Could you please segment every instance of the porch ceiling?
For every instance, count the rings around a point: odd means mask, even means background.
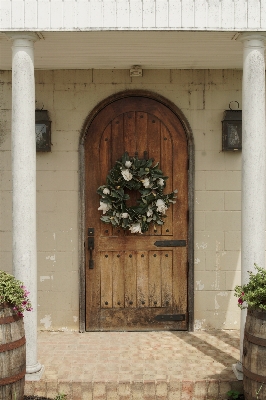
[[[78,32],[46,32],[39,33],[42,39],[35,43],[35,69],[128,69],[133,65],[140,65],[145,69],[161,69],[165,68],[178,69],[242,69],[242,44],[240,40],[236,40],[237,34],[233,32],[227,32],[157,31],[100,31]],[[0,69],[11,69],[11,42],[4,33],[0,33]]]

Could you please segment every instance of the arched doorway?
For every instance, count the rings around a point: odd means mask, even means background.
[[[85,123],[81,143],[81,178],[80,185],[82,197],[81,206],[82,211],[81,219],[83,247],[81,258],[81,289],[84,293],[81,316],[87,331],[108,331],[183,330],[192,329],[193,313],[193,187],[193,142],[189,127],[180,111],[172,104],[160,96],[145,92],[134,91],[117,94],[101,103],[91,114]],[[105,184],[108,171],[112,168],[126,150],[131,157],[137,154],[139,158],[147,157],[159,162],[163,172],[167,177],[166,193],[178,188],[177,202],[168,210],[165,224],[142,235],[129,233],[120,228],[115,228],[100,221],[99,196],[96,191],[99,186]],[[88,235],[94,239],[94,248],[91,252],[88,248]],[[93,268],[89,268],[89,259],[93,259]],[[162,244],[158,248],[157,241]]]

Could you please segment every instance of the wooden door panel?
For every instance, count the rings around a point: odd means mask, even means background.
[[[138,308],[142,308],[147,307],[149,296],[149,282],[148,275],[149,271],[148,252],[146,251],[138,251],[137,254],[137,306]]]
[[[125,308],[136,308],[137,300],[137,288],[136,286],[137,276],[136,253],[137,252],[130,250],[132,251],[129,251],[125,252],[124,275],[125,289]]]
[[[164,124],[161,123],[161,141],[160,145],[161,149],[161,160],[160,165],[163,172],[165,176],[168,176],[167,182],[166,184],[167,190],[172,191],[178,188],[178,183],[174,188],[173,181],[173,168],[172,161],[170,164],[168,160],[173,160],[174,155],[173,150],[172,139],[169,131]],[[173,228],[172,230],[173,223],[173,207],[167,210],[167,217],[164,224],[161,228],[163,235],[173,235]]]
[[[160,258],[161,252],[159,251],[150,251],[149,254],[149,307],[161,307],[161,265]]]
[[[89,128],[85,142],[85,157],[86,229],[92,226],[95,230],[95,247],[93,251],[94,269],[88,269],[90,253],[86,250],[86,329],[91,331],[104,330],[160,330],[187,329],[187,319],[183,321],[158,321],[155,317],[159,315],[187,314],[187,247],[180,248],[156,247],[155,242],[159,240],[180,239],[187,241],[188,180],[187,175],[187,142],[185,133],[179,120],[171,110],[155,100],[138,97],[131,97],[108,104],[93,120]],[[100,221],[101,212],[97,210],[99,206],[99,197],[96,192],[99,186],[105,184],[108,172],[126,150],[131,157],[138,153],[139,158],[148,157],[159,163],[164,175],[168,176],[165,192],[169,193],[177,188],[178,192],[177,202],[169,209],[163,226],[151,226],[145,234],[133,234],[120,228],[115,228]],[[130,205],[136,204],[139,193],[130,191]]]
[[[100,154],[99,155],[101,162],[99,166],[100,168],[100,176],[101,182],[105,182],[107,174],[112,164],[111,156],[110,145],[112,141],[113,132],[112,131],[112,125],[113,124],[109,123],[104,130],[100,140],[99,149]],[[113,230],[111,225],[108,226],[104,224],[100,224],[101,234],[101,235],[105,236],[109,236],[113,234]]]
[[[161,252],[161,258],[163,259],[161,263],[161,267],[162,285],[161,284],[162,292],[162,305],[163,307],[167,307],[172,306],[173,302],[172,303],[173,293],[173,262],[172,251],[164,251],[166,252]]]
[[[124,285],[125,279],[124,271],[125,257],[125,253],[121,251],[115,253],[113,259],[113,283],[112,287],[113,303],[113,308],[124,308],[125,306],[125,289]]]
[[[137,147],[136,146],[136,112],[132,111],[124,114],[124,144],[125,148],[131,151],[132,155],[134,155],[136,151]]]

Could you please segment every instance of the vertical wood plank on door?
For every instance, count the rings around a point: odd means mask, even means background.
[[[173,154],[173,147],[172,138],[169,131],[161,121],[161,168],[164,175],[168,177],[166,181],[166,186],[163,193],[169,193],[178,188],[173,188],[173,168],[172,164]],[[176,205],[172,204],[166,213],[167,217],[164,220],[164,224],[162,227],[162,235],[173,235],[172,225],[173,227],[173,209]]]
[[[186,311],[185,307],[187,299],[187,248],[185,247],[174,248],[173,253],[175,261],[173,268],[173,304],[174,312],[180,313]]]
[[[101,264],[101,307],[104,308],[112,308],[112,301],[113,297],[112,292],[112,275],[113,253],[111,252],[100,252]]]
[[[86,268],[86,300],[87,316],[86,325],[88,329],[96,327],[100,325],[100,315],[98,311],[101,306],[101,290],[100,273],[101,257],[99,253],[97,253],[93,256],[95,257],[94,262],[94,269]],[[88,260],[85,264],[88,265]]]
[[[161,125],[159,119],[154,116],[155,115],[148,114],[147,128],[148,132],[149,152],[149,158],[153,158],[155,163],[159,162],[161,166]]]
[[[121,158],[124,153],[124,121],[123,114],[119,114],[112,122],[112,164],[111,169],[115,166],[117,160]],[[124,232],[122,228],[118,227],[113,227],[113,235],[116,236],[124,236]]]
[[[136,150],[136,137],[135,130],[136,124],[135,117],[135,113],[133,110],[132,112],[128,112],[124,114],[124,150],[128,152],[130,156],[134,155]]]
[[[144,147],[146,142],[147,144],[147,113],[143,112],[136,112],[136,119],[135,117],[136,123],[136,143],[137,141],[136,148],[137,153],[138,151],[138,156],[139,158],[143,158],[143,145]]]
[[[149,251],[149,306],[152,307],[161,307],[161,252],[159,251]]]
[[[147,113],[141,112],[136,112],[136,150],[138,153],[138,157],[141,159],[145,158],[144,157],[144,151],[148,151],[147,140],[148,135],[147,128],[147,120],[148,118]]]
[[[112,164],[111,169],[115,166],[116,161],[121,158],[124,152],[124,123],[123,114],[119,114],[112,122]]]
[[[131,129],[131,139],[129,135],[130,132],[127,132],[125,139],[126,140],[125,145],[129,154],[132,158],[137,151],[139,158],[143,158],[143,154],[140,153],[139,150],[138,138],[147,135],[146,130],[147,132],[147,114],[142,112],[142,113],[135,112],[137,113],[129,113],[125,114],[124,122],[125,124],[125,128]],[[138,191],[130,190],[124,190],[131,198],[127,201],[127,206],[131,207],[137,205],[137,201],[140,197],[140,193]],[[124,235],[130,236],[131,234],[128,230]],[[132,120],[135,122],[133,126]]]
[[[106,179],[109,169],[110,171],[111,165],[111,144],[112,138],[111,136],[112,132],[112,128],[111,124],[108,124],[103,133],[100,142],[99,150],[101,163],[100,164],[100,185],[105,185],[106,183]],[[112,226],[108,224],[108,225],[102,222],[101,223],[101,235],[106,236],[108,236],[112,235]],[[98,211],[99,215],[99,219],[101,214],[103,213]],[[99,197],[99,202],[100,200],[100,195]]]
[[[147,128],[148,132],[149,154],[149,158],[153,158],[155,160],[154,161],[153,165],[158,162],[159,162],[159,167],[161,170],[161,125],[159,119],[154,116],[155,115],[148,114]],[[151,223],[148,232],[149,235],[161,235],[162,233],[162,227],[159,225],[155,225]]]
[[[136,291],[136,252],[134,251],[127,252],[129,251],[125,252],[125,261],[124,265],[125,277],[125,307],[134,308],[136,308],[136,298],[137,300]]]
[[[142,252],[137,252],[137,307],[147,307],[149,302],[148,298],[149,292],[148,282],[149,266],[149,261],[148,252],[146,251],[140,251]]]
[[[161,264],[162,287],[162,306],[165,307],[172,306],[173,286],[173,262],[172,251],[170,250],[164,250],[161,254],[162,261]]]
[[[125,305],[124,300],[125,296],[124,287],[124,268],[125,256],[124,252],[120,251],[113,253],[113,280],[112,284],[113,300],[113,307],[116,308],[124,308]]]
[[[173,207],[173,218],[175,222],[175,231],[174,233],[175,237],[184,239],[186,241],[187,229],[186,221],[187,223],[188,200],[187,202],[188,194],[188,186],[187,173],[188,159],[187,148],[186,143],[181,142],[177,149],[177,153],[173,159],[173,167],[176,172],[173,176],[173,184],[178,190],[176,202]]]
[[[101,288],[100,287],[100,259],[99,254],[96,249],[93,251],[94,263],[94,269],[89,269],[89,263],[90,253],[88,250],[87,236],[88,228],[91,227],[95,228],[95,232],[100,232],[101,227],[100,217],[100,213],[97,209],[99,206],[99,196],[95,190],[89,190],[90,196],[86,196],[86,200],[85,204],[86,210],[85,235],[85,247],[86,251],[85,256],[86,284],[86,305],[87,313],[86,326],[93,329],[95,326],[99,326],[100,315],[97,311],[100,307],[101,302],[100,297]],[[99,155],[99,143],[95,141],[96,142],[91,143],[87,139],[85,147],[85,155],[86,171],[85,169],[86,193],[89,187],[98,188],[100,180],[99,175],[99,165],[98,161]],[[95,241],[95,245],[97,248],[97,241]]]

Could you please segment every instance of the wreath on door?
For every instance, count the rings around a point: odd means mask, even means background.
[[[164,194],[163,190],[165,187],[167,176],[164,176],[162,171],[158,168],[159,162],[153,165],[154,159],[138,159],[138,157],[129,157],[127,152],[123,154],[122,158],[116,161],[115,165],[109,172],[106,179],[106,185],[101,186],[97,189],[97,193],[101,196],[99,209],[104,213],[100,219],[105,223],[110,223],[116,227],[120,227],[133,233],[143,233],[149,229],[150,224],[156,225],[164,225],[163,219],[166,217],[166,211],[169,207],[171,203],[175,203],[177,189],[169,194]],[[130,196],[125,193],[125,189],[134,190],[139,192],[141,196],[136,205],[129,207],[126,203]]]

